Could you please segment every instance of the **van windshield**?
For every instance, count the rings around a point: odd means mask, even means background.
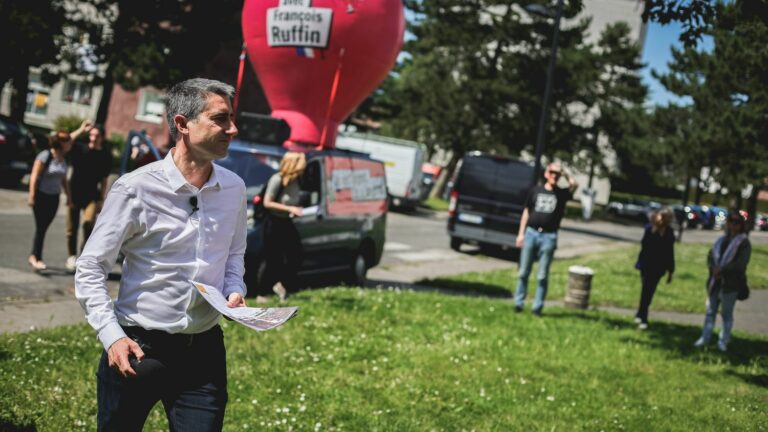
[[[460,177],[456,188],[460,194],[472,196],[485,199],[515,203],[523,203],[532,184],[533,168],[529,165],[520,161],[484,156],[472,156],[465,158],[462,164]]]
[[[236,152],[230,151],[226,158],[216,161],[216,163],[236,173],[243,179],[246,186],[246,193],[249,198],[259,194],[272,175],[276,172],[280,162],[280,158],[274,156],[256,153],[256,154],[245,152]]]

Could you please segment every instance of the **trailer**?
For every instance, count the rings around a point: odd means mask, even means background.
[[[336,147],[340,149],[351,150],[369,154],[371,158],[382,161],[385,165],[386,181],[390,202],[394,207],[413,208],[423,200],[424,196],[422,192],[423,184],[422,165],[426,162],[427,150],[426,145],[412,141],[380,136],[366,133],[339,132],[336,142]]]

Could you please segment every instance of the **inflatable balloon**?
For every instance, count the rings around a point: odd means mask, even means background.
[[[394,65],[402,44],[404,31],[403,0],[245,0],[242,18],[243,35],[249,59],[257,75],[272,110],[272,116],[284,119],[291,127],[291,136],[284,146],[295,149],[299,147],[333,148],[338,126],[383,80]]]

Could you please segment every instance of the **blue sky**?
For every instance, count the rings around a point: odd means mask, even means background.
[[[667,92],[659,82],[651,76],[651,69],[661,73],[668,71],[667,64],[672,58],[671,53],[672,46],[680,47],[679,36],[682,30],[681,26],[676,21],[664,26],[654,22],[649,22],[642,60],[646,66],[642,71],[642,76],[644,81],[649,88],[649,105],[666,105],[671,101],[675,101],[679,103],[687,103],[679,98],[672,94]],[[711,39],[704,39],[700,45],[703,49],[711,49],[712,45]]]

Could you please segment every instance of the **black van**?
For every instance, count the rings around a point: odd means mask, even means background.
[[[467,153],[460,162],[455,172],[453,180],[453,189],[450,196],[448,227],[451,248],[458,251],[463,242],[483,246],[493,245],[508,248],[514,248],[521,218],[528,192],[533,185],[533,164],[509,158],[474,151]]]

